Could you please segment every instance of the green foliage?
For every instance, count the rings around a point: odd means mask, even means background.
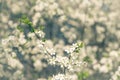
[[[77,44],[78,48],[81,48],[85,45],[83,44],[85,43],[81,42]]]
[[[28,30],[29,28],[30,32],[35,32],[35,30],[32,23],[28,17],[24,16],[23,16],[19,19],[20,23],[19,26],[17,28],[18,30],[23,31],[24,30],[21,25],[22,23],[26,25],[28,25]]]
[[[84,44],[83,42],[79,42],[78,44],[77,42],[77,46],[74,52],[79,53],[80,49],[83,48]]]
[[[89,56],[85,56],[87,57],[84,57],[83,61],[90,63],[92,63],[92,61]]]
[[[32,26],[32,23],[29,18],[24,15],[25,16],[21,16],[23,17],[19,19],[20,21],[21,22],[25,24],[27,24],[31,26]]]
[[[40,31],[41,30],[44,30],[46,28],[43,26],[39,26]]]
[[[21,26],[17,26],[17,29],[21,32],[23,32],[24,31],[22,27]]]
[[[120,76],[118,74],[117,78],[120,80]]]
[[[79,73],[78,74],[78,80],[84,80],[85,79],[89,76],[89,72],[87,71],[83,71]]]
[[[47,39],[43,38],[42,41],[45,42],[46,40]]]

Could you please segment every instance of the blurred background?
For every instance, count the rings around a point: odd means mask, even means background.
[[[78,41],[83,41],[85,45],[83,51],[82,49],[83,55],[85,54],[90,57],[92,61],[87,68],[83,69],[82,74],[76,75],[78,76],[78,80],[109,80],[114,73],[118,68],[120,64],[120,9],[120,0],[65,0],[0,0],[0,42],[1,40],[0,47],[0,80],[45,80],[49,78],[53,73],[57,73],[57,68],[54,68],[47,64],[42,54],[39,54],[39,50],[37,47],[36,38],[23,49],[14,47],[13,46],[11,50],[11,46],[17,45],[18,43],[16,40],[13,44],[12,42],[7,43],[7,39],[13,39],[13,35],[20,35],[22,39],[20,40],[24,41],[23,39],[23,35],[22,33],[18,33],[15,31],[16,27],[19,23],[19,18],[21,18],[21,16],[26,15],[32,22],[36,30],[40,26],[44,26],[45,28],[43,32],[45,33],[45,37],[47,40],[47,46],[51,47],[55,49],[57,53],[62,54],[64,53],[63,48],[66,48],[63,46],[67,46]],[[17,53],[22,53],[23,55],[19,58],[20,57],[16,58],[12,57]],[[83,78],[79,78],[83,73],[88,75]],[[112,80],[120,80],[120,79],[115,79]]]

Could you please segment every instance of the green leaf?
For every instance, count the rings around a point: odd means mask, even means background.
[[[85,45],[83,44],[85,43],[81,42],[77,44],[79,48],[81,48]]]
[[[47,39],[43,38],[42,41],[45,42],[46,40]]]
[[[20,17],[20,22],[25,23],[23,24],[31,25],[32,27],[32,22],[30,21],[28,17],[24,16],[23,15],[21,19]]]
[[[92,63],[92,61],[89,56],[85,56],[87,57],[84,57],[83,61],[90,63]]]
[[[29,25],[29,28],[30,32],[35,32],[35,28],[34,30],[33,26]]]
[[[89,76],[89,72],[87,71],[83,71],[79,73],[78,74],[78,80],[83,80]]]
[[[21,19],[20,17],[20,23],[24,23],[24,24],[28,25],[30,32],[35,32],[35,28],[34,30],[32,22],[29,20],[29,18],[24,15],[23,15]]]
[[[23,32],[23,28],[21,26],[17,26],[17,29],[21,32]]]
[[[44,30],[45,27],[44,26],[40,26],[39,28],[40,30]]]
[[[79,53],[80,50],[81,49],[77,47],[74,51],[74,52]]]

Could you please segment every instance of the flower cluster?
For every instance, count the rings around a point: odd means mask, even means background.
[[[51,80],[76,80],[77,78],[74,74],[73,76],[61,74],[58,74],[54,76],[53,77]]]
[[[108,80],[111,75],[109,74],[116,70],[119,65],[120,59],[120,34],[120,19],[119,15],[120,13],[119,6],[120,0],[113,0],[115,1],[109,0],[0,0],[0,58],[0,80],[9,80],[7,79],[14,80],[47,80],[51,79],[53,73],[56,77],[59,74],[70,77],[74,75],[79,77],[71,80],[85,80],[83,79],[90,80]],[[28,24],[29,25],[21,24],[18,19],[23,15],[27,15],[30,20],[26,19],[20,21]],[[79,44],[79,40],[83,41],[86,44],[84,48],[80,48]],[[88,78],[84,76],[88,74],[83,74],[85,69],[90,73]],[[87,64],[85,61],[92,63],[86,66],[88,67],[81,67]],[[44,31],[41,26],[45,26]],[[16,27],[21,31],[16,30]],[[45,42],[44,36],[47,40]],[[66,74],[64,75],[64,71]]]
[[[111,79],[109,80],[119,80],[120,78],[120,67],[118,67],[118,70],[114,73],[113,74]]]

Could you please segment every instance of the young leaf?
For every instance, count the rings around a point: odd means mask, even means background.
[[[45,42],[46,40],[47,39],[43,38],[42,41]]]
[[[17,26],[17,29],[21,32],[23,32],[23,28],[21,26]]]
[[[43,26],[38,27],[41,29],[39,30],[44,30],[45,27]]]
[[[29,28],[30,32],[35,32],[35,28],[34,30],[33,26],[29,25]]]
[[[85,43],[81,42],[77,44],[79,48],[81,48],[85,45],[83,44]]]
[[[90,63],[92,63],[92,61],[89,56],[85,56],[87,57],[84,57],[83,61]]]

